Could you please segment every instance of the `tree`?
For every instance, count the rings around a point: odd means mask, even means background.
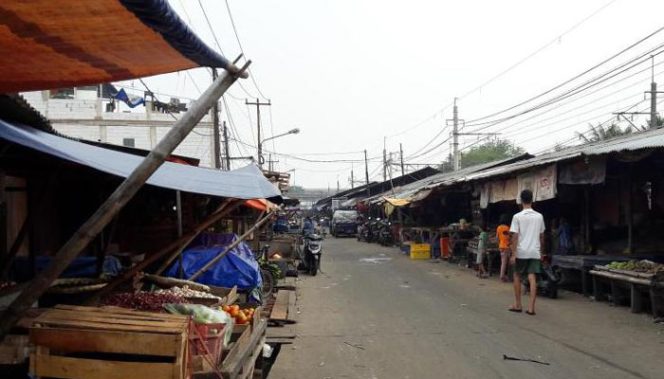
[[[500,160],[520,155],[525,153],[524,149],[515,145],[508,140],[500,139],[495,139],[497,140],[488,141],[472,147],[466,152],[461,152],[460,164],[462,168],[484,163]]]
[[[588,132],[584,133],[576,132],[578,138],[584,143],[589,143],[608,140],[614,138],[632,133],[632,128],[627,126],[624,130],[619,126],[613,123],[607,127],[605,127],[600,124],[596,126],[589,124],[589,128]]]

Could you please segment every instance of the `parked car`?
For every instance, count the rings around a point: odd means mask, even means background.
[[[355,236],[357,233],[358,221],[359,213],[354,210],[336,210],[332,216],[330,233],[336,237],[344,235],[349,236]]]

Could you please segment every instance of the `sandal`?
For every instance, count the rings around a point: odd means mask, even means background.
[[[531,312],[527,310],[525,313],[531,316],[533,316],[537,314],[534,312],[535,311]]]
[[[523,310],[519,308],[510,307],[509,306],[508,311],[517,313],[521,313]]]

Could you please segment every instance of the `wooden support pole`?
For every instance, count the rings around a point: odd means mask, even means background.
[[[227,215],[238,206],[244,202],[240,200],[236,200],[233,205],[229,207],[225,206],[226,202],[222,203],[218,210],[208,216],[191,231],[150,256],[111,282],[96,294],[91,299],[86,302],[89,304],[93,304],[121,284],[133,278],[138,273],[170,252],[175,251],[169,258],[171,261],[200,233]]]
[[[257,221],[255,225],[248,230],[235,241],[228,246],[219,254],[215,257],[198,271],[191,276],[188,280],[194,281],[201,275],[209,269],[233,249],[243,241],[253,232],[259,228],[269,220],[272,216],[272,212],[269,212],[261,219]]]
[[[211,225],[211,223],[206,225],[201,229],[197,227],[195,231],[197,232],[186,240],[186,242],[179,245],[173,252],[154,273],[156,275],[161,275],[168,267],[177,257],[181,257],[181,253],[192,240],[197,236],[205,229]],[[218,209],[214,214],[222,214],[219,218],[215,217],[215,222],[226,216],[239,207],[244,201],[235,201],[231,206],[230,199],[220,205]],[[184,279],[181,276],[180,279]]]
[[[212,106],[238,78],[239,74],[223,73],[210,86],[180,119],[176,121],[174,125],[149,154],[117,188],[97,210],[73,235],[56,254],[52,262],[46,269],[33,279],[25,290],[13,301],[2,315],[0,322],[0,337],[4,337],[27,309],[42,295],[51,284],[70,264],[78,255],[119,212],[133,197],[155,171],[163,164],[165,160],[186,137],[200,121]],[[250,63],[249,60],[240,71],[245,71]]]

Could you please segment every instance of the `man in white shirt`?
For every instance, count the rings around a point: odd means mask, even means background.
[[[528,308],[526,313],[530,315],[535,315],[535,305],[537,290],[536,275],[541,272],[541,249],[545,227],[543,216],[538,212],[532,209],[533,195],[532,191],[526,189],[521,192],[520,197],[523,210],[514,216],[511,224],[510,231],[512,233],[511,244],[512,254],[511,259],[511,263],[514,269],[513,284],[514,284],[515,302],[509,309],[509,311],[516,312],[522,312],[521,295],[521,280],[522,276],[527,275],[530,287],[530,296]]]

